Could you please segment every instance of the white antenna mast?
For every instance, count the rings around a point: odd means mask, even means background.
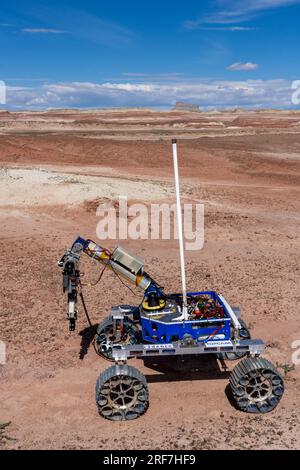
[[[177,213],[178,235],[179,240],[180,262],[181,271],[182,289],[183,300],[182,309],[182,315],[174,320],[188,320],[187,300],[186,281],[185,269],[184,248],[183,232],[182,213],[181,201],[180,196],[179,173],[178,169],[177,146],[177,139],[172,139],[173,158],[174,172],[175,181],[176,203]]]

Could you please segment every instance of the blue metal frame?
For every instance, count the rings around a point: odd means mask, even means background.
[[[144,340],[151,343],[158,344],[172,343],[174,341],[179,341],[183,339],[185,335],[189,335],[199,343],[204,343],[209,340],[212,341],[229,340],[231,337],[231,318],[227,310],[219,298],[217,293],[213,291],[205,291],[199,292],[188,293],[188,296],[209,295],[213,300],[218,301],[225,311],[225,318],[219,319],[212,319],[181,321],[175,322],[177,321],[167,323],[157,319],[152,319],[145,316],[141,316],[142,335]]]

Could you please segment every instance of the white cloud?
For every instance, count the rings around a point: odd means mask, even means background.
[[[186,22],[185,27],[188,29],[196,29],[204,31],[229,31],[233,32],[246,31],[251,31],[257,29],[253,27],[233,26],[219,26],[221,27],[215,26],[206,26],[208,27],[203,26],[199,26],[197,22],[191,22],[193,21],[189,22]]]
[[[121,74],[126,80],[146,80],[154,82],[159,81],[174,81],[183,80],[184,75],[186,74],[174,72],[166,73],[151,73],[129,72],[125,72]]]
[[[3,79],[4,81],[17,82],[36,82],[34,81],[44,82],[44,83],[49,79],[44,77],[42,78],[36,77],[32,78],[28,77],[4,77]]]
[[[46,19],[47,29],[51,29],[61,31],[66,31],[70,37],[78,38],[83,44],[86,42],[103,45],[115,48],[123,48],[130,47],[133,43],[135,39],[135,33],[123,25],[113,21],[108,20],[107,18],[88,13],[83,9],[78,9],[66,4],[71,2],[60,2],[58,9],[53,9],[48,1],[49,6],[45,4],[36,11],[31,20],[35,22],[33,27],[29,27],[30,30],[37,29],[45,29],[34,26],[37,25],[43,25]]]
[[[35,109],[77,107],[143,107],[166,108],[174,106],[177,101],[184,101],[196,104],[204,108],[241,107],[269,107],[282,108],[291,106],[291,84],[286,80],[265,80],[229,81],[216,80],[212,81],[198,79],[192,82],[180,82],[168,84],[164,83],[120,83],[108,82],[100,84],[85,82],[46,84],[40,88],[18,87],[7,87],[7,104],[8,108]]]
[[[131,46],[134,42],[136,37],[135,33],[122,24],[110,20],[104,17],[100,17],[94,14],[87,13],[85,9],[79,9],[69,5],[70,2],[60,2],[56,9],[51,6],[51,2],[39,2],[44,3],[31,13],[31,24],[23,26],[21,32],[38,36],[44,34],[58,34],[67,33],[69,38],[75,38],[83,44],[88,42],[96,44],[108,46],[114,48],[126,48]]]
[[[266,11],[289,6],[300,4],[300,0],[217,0],[216,3],[217,7],[214,12],[195,20],[191,20],[185,21],[183,25],[185,29],[201,29],[205,24],[228,25],[239,23],[252,20],[258,15]]]
[[[23,28],[22,31],[27,33],[40,34],[62,34],[66,32],[64,30],[48,28]]]
[[[236,62],[238,63],[234,63],[227,67],[228,70],[233,71],[252,71],[258,69],[259,65],[255,63],[249,62],[244,63],[240,62]]]

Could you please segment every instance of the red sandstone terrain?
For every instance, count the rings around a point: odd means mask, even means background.
[[[300,371],[299,366],[286,374],[286,392],[278,408],[268,415],[246,415],[235,409],[228,393],[228,375],[234,364],[230,362],[224,364],[209,358],[187,364],[185,370],[176,370],[175,364],[163,364],[150,368],[135,359],[131,363],[142,370],[149,384],[150,406],[146,414],[136,421],[115,423],[102,419],[97,412],[94,397],[95,379],[109,364],[97,356],[91,344],[92,334],[80,305],[76,333],[69,333],[66,318],[66,299],[61,290],[61,274],[55,263],[78,234],[96,240],[96,206],[102,199],[115,201],[120,193],[135,201],[174,201],[172,162],[170,139],[177,136],[183,199],[187,201],[205,203],[205,243],[202,251],[186,252],[188,290],[217,289],[234,305],[239,305],[254,337],[264,339],[266,343],[265,357],[282,366],[292,364],[292,342],[300,338],[299,316],[300,132],[300,112],[244,112],[204,113],[187,111],[157,112],[144,110],[110,111],[58,111],[23,113],[0,113],[0,177],[1,287],[0,338],[7,343],[7,364],[0,366],[0,422],[12,422],[0,436],[0,448],[11,449],[272,449],[295,449],[300,447],[299,421]],[[147,272],[169,291],[181,291],[177,241],[128,240],[122,244],[144,259]],[[111,273],[106,272],[100,285],[85,288],[86,303],[94,325],[109,314],[111,305],[141,302],[140,291],[134,295],[124,288]],[[96,281],[100,268],[88,259],[83,259],[85,281]],[[112,248],[117,241],[100,242]]]

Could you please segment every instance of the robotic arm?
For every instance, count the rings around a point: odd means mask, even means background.
[[[156,283],[144,270],[144,264],[140,259],[120,247],[118,247],[112,252],[98,245],[91,240],[78,237],[73,244],[71,248],[67,250],[58,263],[58,267],[62,268],[63,282],[63,290],[68,296],[68,308],[69,330],[74,332],[77,316],[77,307],[76,309],[78,287],[80,283],[80,275],[79,264],[81,253],[83,252],[92,258],[95,259],[112,270],[116,274],[123,277],[143,290],[146,296],[156,293],[159,297],[163,295],[163,288]]]

